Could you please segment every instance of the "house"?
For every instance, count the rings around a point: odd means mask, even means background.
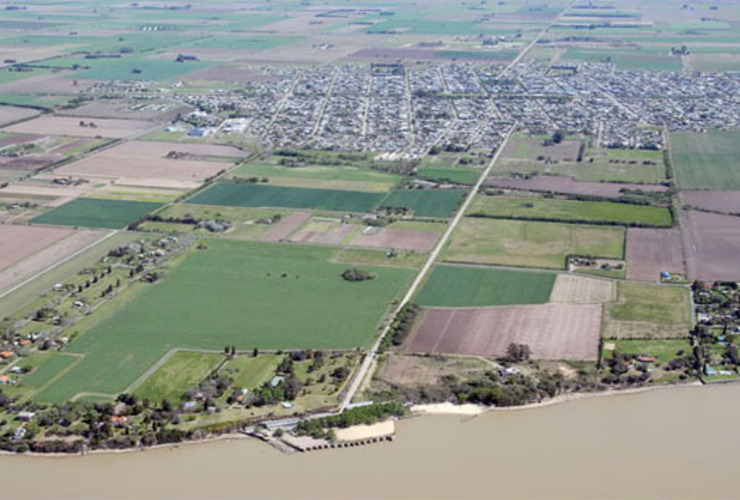
[[[6,375],[2,375],[1,377],[0,375],[0,384],[6,385],[7,384],[8,385],[12,383],[12,381],[10,377]]]
[[[14,352],[10,351],[1,351],[0,354],[0,358],[7,359],[13,356],[14,354]]]
[[[126,416],[112,416],[111,419],[111,423],[112,423],[114,427],[121,427],[125,426],[128,421],[128,417]]]
[[[643,362],[654,362],[658,359],[657,358],[653,356],[639,355],[637,358],[638,361]]]
[[[270,382],[270,386],[272,387],[276,387],[285,381],[285,378],[281,376],[275,376]]]
[[[25,411],[20,411],[16,416],[16,420],[26,422],[31,420],[36,416],[35,412]]]
[[[27,432],[25,428],[24,427],[21,427],[17,428],[14,434],[14,440],[18,441],[22,440],[25,436]]]

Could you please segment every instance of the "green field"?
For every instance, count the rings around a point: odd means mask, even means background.
[[[351,349],[368,345],[377,333],[376,329],[392,301],[400,296],[413,278],[414,271],[401,268],[362,266],[378,276],[373,280],[361,282],[347,282],[339,275],[350,266],[329,262],[336,251],[328,248],[247,243],[227,240],[208,240],[207,249],[195,251],[179,266],[167,272],[163,280],[154,285],[140,284],[104,306],[75,327],[83,333],[69,347],[67,351],[86,355],[82,361],[39,396],[45,401],[67,401],[80,392],[115,394],[124,390],[172,348],[220,350],[226,345],[234,345],[238,350],[265,349]]]
[[[615,347],[618,352],[622,354],[626,354],[650,356],[656,357],[658,362],[663,363],[667,362],[679,356],[677,353],[683,351],[683,356],[691,352],[691,346],[687,340],[683,339],[662,339],[660,340],[623,340],[615,341]]]
[[[422,179],[434,181],[471,185],[475,184],[481,174],[480,170],[467,168],[445,168],[423,167],[417,171],[417,177]]]
[[[649,206],[645,206],[621,203],[590,201],[581,201],[551,198],[522,197],[508,196],[484,196],[478,195],[474,200],[467,215],[471,215],[483,217],[563,221],[592,222],[601,222],[640,226],[662,227],[672,225],[672,217],[669,209]]]
[[[77,362],[81,358],[74,356],[66,355],[62,353],[49,353],[49,356],[43,356],[44,361],[37,366],[32,372],[24,376],[22,380],[23,385],[32,388],[39,388],[46,384],[65,369]],[[20,366],[27,366],[27,363],[20,363]]]
[[[289,167],[267,162],[255,162],[240,167],[232,172],[234,176],[244,178],[255,177],[268,178],[270,185],[276,185],[298,187],[342,189],[357,191],[388,192],[400,182],[400,176],[374,170],[349,166],[340,166],[310,165],[298,167]]]
[[[172,59],[157,59],[134,56],[129,56],[120,58],[106,59],[92,59],[80,58],[63,60],[65,64],[77,64],[84,68],[68,75],[67,78],[82,79],[115,80],[142,80],[161,81],[171,79],[209,67],[212,63],[196,61],[177,62]]]
[[[625,230],[621,228],[526,221],[502,220],[475,218],[464,218],[443,258],[449,261],[560,269],[564,268],[567,255],[595,256],[618,259],[623,258],[623,251]]]
[[[737,159],[740,154],[740,132],[734,131],[711,131],[703,134],[683,133],[674,133],[670,135],[671,156],[674,170],[679,187],[683,189],[702,189],[733,190],[740,189],[740,170],[737,166]]]
[[[676,338],[687,337],[690,326],[690,290],[686,287],[626,282],[622,281],[618,283],[617,301],[607,306],[605,317],[605,329],[604,334],[605,338],[632,339]]]
[[[164,400],[178,404],[186,399],[186,391],[198,386],[224,359],[223,354],[182,351],[178,351],[161,366],[134,391],[135,395],[143,399],[147,399],[157,404]]]
[[[452,217],[468,191],[464,189],[409,189],[391,192],[387,197],[380,202],[380,207],[406,208],[412,210],[416,216],[427,217]]]
[[[137,202],[133,201],[79,198],[35,218],[29,222],[40,224],[58,225],[80,227],[120,229],[133,222],[161,206],[161,203]]]
[[[275,207],[357,212],[368,212],[373,210],[382,199],[384,195],[380,193],[319,189],[268,186],[249,183],[217,183],[189,200],[191,204],[245,207]]]
[[[557,275],[555,273],[522,271],[442,265],[436,267],[415,300],[417,304],[424,306],[451,307],[471,307],[528,304],[540,304],[548,302]]]
[[[252,390],[257,388],[265,382],[271,379],[274,375],[278,366],[282,360],[284,356],[273,354],[262,354],[257,357],[245,356],[238,356],[228,362],[220,373],[229,376],[233,379],[233,386],[239,388],[246,388]]]

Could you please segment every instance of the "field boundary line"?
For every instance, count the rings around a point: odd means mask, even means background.
[[[419,272],[405,295],[393,311],[390,318],[370,350],[366,355],[346,394],[340,403],[339,412],[343,412],[351,402],[358,390],[378,354],[379,349],[384,337],[388,334],[394,319],[398,313],[412,298],[430,271],[458,225],[463,218],[465,213],[498,160],[517,127],[516,122],[509,130],[490,162],[464,200],[424,265]]]
[[[174,348],[167,352],[156,362],[152,365],[132,383],[123,390],[122,393],[130,394],[143,384],[155,372],[182,349]]]
[[[0,300],[21,288],[40,277],[52,270],[62,265],[90,249],[95,247],[119,232],[119,230],[114,230],[81,249],[41,271],[9,289],[4,292],[0,293]]]

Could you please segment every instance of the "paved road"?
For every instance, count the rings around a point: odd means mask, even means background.
[[[434,249],[402,300],[393,312],[393,317],[411,300],[444,248],[485,180],[501,154],[516,128],[516,123],[508,132],[493,158],[468,195],[440,240]],[[390,329],[392,319],[387,324],[371,349],[365,357],[339,407],[340,412],[344,411],[351,402],[368,373],[374,359],[377,355],[382,340]]]

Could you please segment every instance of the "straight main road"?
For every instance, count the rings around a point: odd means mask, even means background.
[[[509,131],[486,168],[464,201],[446,230],[415,279],[402,300],[393,312],[383,331],[365,357],[359,369],[355,375],[339,407],[339,412],[344,411],[351,402],[368,373],[374,360],[377,356],[382,340],[389,332],[393,319],[404,306],[411,300],[426,277],[452,235],[485,180],[486,180],[516,128],[516,123]]]

